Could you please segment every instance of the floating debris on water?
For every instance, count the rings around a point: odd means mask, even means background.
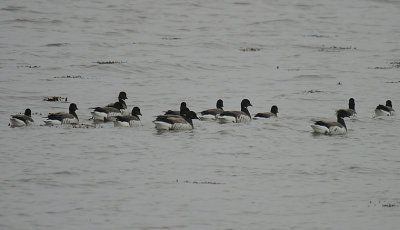
[[[305,90],[304,93],[320,93],[324,91],[318,90]]]
[[[317,34],[313,34],[311,35],[306,35],[306,37],[323,38],[329,38],[329,36]]]
[[[382,67],[378,66],[379,67],[367,68],[370,69],[399,69],[400,67],[400,61],[393,61],[389,63],[390,65],[391,66],[386,66]]]
[[[87,124],[83,123],[81,124],[74,125],[71,127],[76,128],[103,128],[103,126],[98,126],[95,124]]]
[[[385,207],[383,208],[390,207],[388,208],[399,207],[400,205],[400,201],[391,201],[383,200],[381,201],[377,201],[379,202],[373,201],[369,201],[369,203],[368,207]]]
[[[247,48],[241,48],[238,50],[245,52],[254,52],[262,50],[259,48],[255,48],[249,47]]]
[[[95,63],[100,64],[117,64],[128,63],[125,61],[126,62],[122,61],[98,61]]]
[[[52,102],[59,101],[66,102],[68,101],[67,97],[53,96],[51,97],[46,97],[42,100],[44,101],[48,101]]]
[[[184,181],[183,182],[183,183],[194,184],[225,184],[223,183],[218,182],[202,181],[192,181],[186,180]],[[179,183],[179,181],[180,180],[176,179],[176,182]]]
[[[56,76],[53,78],[64,79],[66,78],[67,79],[83,79],[83,77],[79,75],[68,75],[64,76]]]
[[[384,82],[387,83],[400,83],[400,81],[391,81],[389,82]]]
[[[322,46],[319,50],[319,51],[326,52],[339,52],[343,50],[356,50],[357,48],[351,46],[347,47],[336,46],[332,46],[328,47]]]
[[[40,66],[36,65],[19,65],[21,66],[17,66],[17,68],[40,68]]]
[[[180,40],[183,38],[175,37],[164,37],[161,39],[166,40]]]

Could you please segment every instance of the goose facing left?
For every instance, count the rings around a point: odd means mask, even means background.
[[[69,113],[61,112],[55,113],[51,113],[47,116],[47,120],[44,121],[46,125],[52,125],[71,124],[78,124],[79,122],[78,116],[77,115],[75,111],[78,110],[77,106],[75,103],[71,103],[69,107]]]
[[[10,122],[10,127],[19,127],[26,126],[30,125],[34,123],[34,121],[31,117],[31,111],[28,107],[23,114],[21,114],[11,115]]]

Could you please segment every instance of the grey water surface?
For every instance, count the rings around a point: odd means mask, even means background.
[[[395,110],[400,111],[400,2],[393,0],[306,0],[302,1],[274,0],[195,1],[113,0],[76,1],[72,0],[1,0],[0,8],[0,229],[57,229],[61,230],[82,229],[325,229],[397,229],[400,224],[400,116],[373,118],[373,109],[391,98]],[[252,121],[248,124],[220,124],[216,122],[194,121],[195,130],[189,131],[157,132],[152,122],[155,116],[169,109],[178,109],[181,101],[186,101],[191,110],[198,111],[214,107],[218,98],[223,98],[226,110],[239,110],[242,98],[249,98],[253,106],[248,108],[252,114],[268,111],[274,103],[280,110],[277,119]],[[92,127],[43,127],[44,118],[49,112],[68,111],[69,102],[75,102],[79,109],[77,113],[82,124],[92,125],[89,107],[105,105],[116,100],[120,91],[126,91],[128,107],[139,106],[143,114],[141,127],[127,128],[114,128],[111,122]],[[348,134],[339,136],[313,135],[310,126],[315,118],[335,120],[335,109],[346,108],[350,97],[356,98],[357,119],[347,119]],[[23,112],[28,107],[32,110],[35,126],[12,129],[8,126],[10,115]],[[47,102],[42,99],[54,96],[67,97],[68,102]]]

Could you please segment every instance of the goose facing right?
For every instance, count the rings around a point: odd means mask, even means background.
[[[127,106],[124,100],[127,99],[128,99],[127,96],[126,92],[122,91],[119,94],[118,98],[118,102],[108,104],[106,107],[113,107],[119,109],[120,105],[122,105],[122,109],[126,109],[127,107]],[[118,104],[119,103],[121,104]]]
[[[336,122],[330,121],[325,121],[321,120],[317,121],[312,125],[311,126],[315,134],[316,133],[330,135],[337,135],[346,134],[347,132],[347,128],[345,122],[343,118],[348,116],[348,114],[344,111],[338,111],[337,114],[337,120]]]
[[[218,118],[219,122],[224,123],[236,123],[247,122],[251,121],[251,116],[247,108],[248,106],[252,106],[252,105],[248,99],[243,99],[241,103],[241,111],[225,111],[220,114]]]
[[[122,115],[121,110],[124,108],[122,103],[120,102],[116,102],[114,106],[116,107],[107,107],[109,106],[103,107],[97,107],[91,108],[89,109],[94,109],[91,113],[94,121],[105,121],[103,122],[115,120],[116,115],[117,116],[121,116]]]
[[[185,111],[187,109],[187,105],[186,102],[181,102],[180,109],[179,111],[175,110],[170,110],[166,111],[164,115],[181,115],[183,111]]]
[[[278,111],[278,107],[275,105],[273,105],[270,110],[270,112],[258,113],[254,116],[254,119],[264,118],[268,118],[277,117]]]
[[[79,122],[78,116],[77,115],[75,111],[78,110],[77,106],[75,103],[71,103],[69,107],[69,113],[60,112],[56,113],[51,113],[47,116],[47,120],[44,121],[46,125],[52,125],[71,124],[78,124]]]
[[[216,104],[216,108],[205,110],[199,113],[202,115],[198,118],[201,120],[216,120],[219,115],[223,112],[224,112],[223,107],[223,103],[222,99],[219,99]]]
[[[139,115],[142,116],[141,112],[139,107],[133,107],[131,114],[132,115],[121,116],[117,116],[115,121],[114,122],[114,126],[117,127],[129,127],[140,126],[141,124],[140,120]]]
[[[10,122],[10,127],[19,127],[26,126],[30,125],[34,123],[34,121],[31,117],[31,111],[28,107],[23,114],[21,114],[11,115]]]
[[[157,130],[190,130],[194,128],[192,119],[198,119],[196,113],[192,111],[188,111],[185,116],[175,115],[158,115],[155,121],[153,121]]]

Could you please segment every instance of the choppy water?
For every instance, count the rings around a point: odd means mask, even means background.
[[[400,223],[400,144],[399,117],[372,119],[372,111],[377,105],[391,98],[395,109],[400,110],[399,69],[396,65],[400,60],[400,2],[363,0],[347,1],[177,1],[103,1],[42,0],[28,1],[3,0],[0,4],[0,105],[0,229],[397,229]],[[222,98],[227,110],[238,110],[241,98],[249,98],[252,103],[251,113],[268,111],[271,105],[276,104],[280,111],[278,119],[234,125],[195,121],[194,131],[157,133],[152,123],[153,117],[168,109],[178,108],[181,101],[186,101],[191,109],[198,111],[214,107],[217,98]],[[142,128],[115,128],[109,123],[93,128],[43,127],[43,116],[50,112],[67,111],[68,103],[42,101],[44,97],[60,96],[78,104],[78,115],[82,123],[91,124],[89,107],[107,104],[115,100],[119,91],[127,91],[129,108],[139,106],[142,111]],[[347,120],[348,134],[343,136],[316,136],[311,133],[311,119],[322,118],[335,120],[334,109],[345,108],[350,97],[356,98],[357,120]],[[11,114],[22,112],[28,107],[32,109],[36,123],[34,127],[10,129],[7,125]],[[106,61],[121,62],[114,64],[97,64]]]

